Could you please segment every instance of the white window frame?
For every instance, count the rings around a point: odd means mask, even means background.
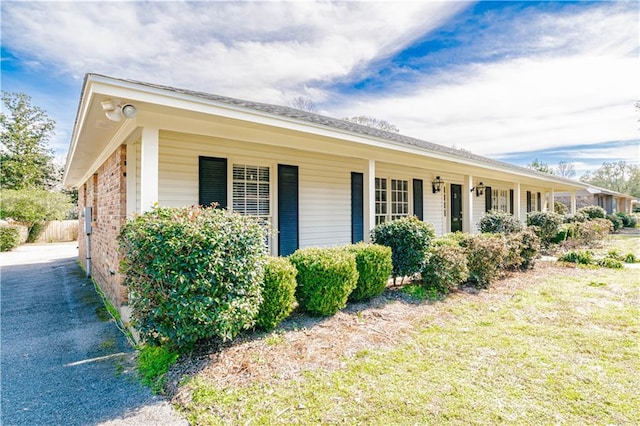
[[[510,213],[509,212],[508,191],[504,189],[498,189],[500,188],[492,189],[492,210],[506,213]]]
[[[271,252],[272,246],[271,230],[274,216],[273,193],[274,178],[272,166],[248,159],[234,160],[229,159],[231,164],[230,171],[230,198],[229,203],[232,211],[240,214],[259,218],[260,222],[267,226],[267,240],[265,243]],[[237,168],[243,168],[244,177],[240,178],[236,172]],[[240,194],[240,184],[244,187],[241,191],[243,195],[240,199],[236,197]],[[246,174],[255,171],[255,178]],[[255,183],[255,192],[250,189]],[[263,180],[266,172],[267,180]],[[256,209],[251,211],[254,204]]]
[[[399,219],[410,215],[411,209],[411,180],[399,178],[375,177],[375,225],[388,221]],[[400,188],[398,190],[398,184],[400,184]]]

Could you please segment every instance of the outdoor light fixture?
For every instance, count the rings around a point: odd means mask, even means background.
[[[107,99],[101,102],[101,104],[107,118],[112,121],[117,122],[121,121],[123,116],[128,119],[135,117],[137,113],[136,107],[131,104],[127,104],[121,105],[118,100]]]
[[[471,188],[470,192],[476,191],[476,196],[478,197],[483,195],[486,188],[486,186],[482,183],[484,182],[480,182],[476,187],[472,188]]]
[[[440,179],[440,176],[436,176],[436,179],[432,181],[432,189],[433,193],[437,193],[441,191],[442,186],[445,182]]]

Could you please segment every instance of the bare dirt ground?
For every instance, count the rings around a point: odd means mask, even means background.
[[[443,321],[453,314],[442,308],[442,301],[417,301],[396,288],[389,288],[382,295],[365,303],[351,304],[334,316],[326,318],[315,318],[296,312],[273,332],[248,334],[225,346],[203,346],[173,366],[167,375],[166,391],[168,396],[181,405],[187,405],[191,398],[189,386],[178,386],[183,377],[198,376],[220,388],[231,386],[239,387],[268,382],[272,383],[299,378],[303,372],[316,370],[333,371],[340,368],[346,361],[360,352],[372,349],[378,350],[399,343],[418,329],[416,325]],[[593,271],[564,267],[555,262],[539,261],[533,270],[523,273],[511,273],[495,283],[487,290],[478,291],[472,288],[464,288],[447,296],[447,301],[473,296],[487,301],[510,297],[521,288],[535,285],[541,279],[562,269],[564,274],[592,274]]]

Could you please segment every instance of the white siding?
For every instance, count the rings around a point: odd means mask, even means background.
[[[276,206],[277,202],[277,164],[283,164],[299,166],[299,247],[341,245],[351,243],[351,171],[364,172],[364,161],[345,157],[320,155],[284,148],[190,135],[161,132],[160,138],[159,179],[159,204],[165,206],[180,206],[198,204],[198,156],[224,157],[228,159],[229,167],[234,163],[257,165],[265,165],[271,167],[272,200],[271,201],[273,218],[277,218]]]

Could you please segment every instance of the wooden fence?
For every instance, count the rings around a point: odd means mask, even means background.
[[[78,220],[65,220],[61,221],[52,221],[48,222],[45,229],[36,242],[38,243],[61,242],[76,241],[78,238],[78,233],[79,229]]]

